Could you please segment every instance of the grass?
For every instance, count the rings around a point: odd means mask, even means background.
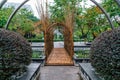
[[[77,58],[89,58],[89,50],[79,50],[81,51],[76,51],[75,53]]]
[[[32,58],[41,58],[43,56],[43,52],[41,51],[33,51]]]
[[[78,50],[80,51],[75,51],[76,57],[79,58],[89,58],[89,50]],[[41,58],[43,56],[43,52],[41,51],[33,51],[32,58]]]

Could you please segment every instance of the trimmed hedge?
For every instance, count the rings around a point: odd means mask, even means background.
[[[91,63],[92,65],[101,76],[106,80],[116,80],[120,79],[120,28],[119,28],[117,29],[116,29],[104,32],[99,35],[93,42],[91,46],[90,57],[91,55]]]
[[[32,51],[30,44],[19,34],[14,32],[2,29],[0,29],[0,80],[10,80],[9,78],[13,75],[19,76],[23,73],[22,72],[26,71],[26,66],[30,64],[31,63]]]

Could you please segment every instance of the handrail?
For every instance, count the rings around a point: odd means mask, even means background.
[[[98,6],[99,8],[105,15],[110,24],[111,28],[114,29],[114,26],[109,16],[102,6],[99,5],[95,0],[91,0],[94,4]]]
[[[5,24],[5,29],[8,29],[8,27],[13,17],[17,12],[25,3],[29,1],[30,0],[26,0],[22,2],[13,12],[8,19],[6,25]]]
[[[0,9],[1,9],[3,5],[8,1],[6,0],[2,0],[2,2],[0,4]]]

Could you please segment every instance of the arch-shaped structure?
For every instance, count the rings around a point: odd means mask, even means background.
[[[46,30],[46,32],[50,32],[55,30],[53,29],[57,26],[62,26],[63,29],[66,29],[70,32],[69,28],[63,23],[54,23],[50,25]]]
[[[7,21],[5,28],[6,29],[8,29],[9,24],[11,21],[13,17],[16,13],[25,3],[29,1],[30,0],[26,0],[22,2],[14,11],[10,16],[8,20]],[[100,10],[104,13],[107,19],[110,24],[111,28],[114,29],[114,25],[113,25],[111,20],[107,13],[102,6],[99,5],[95,0],[91,0],[94,4],[98,6]],[[1,4],[1,6],[5,4],[4,3],[8,0],[4,0]],[[118,2],[120,1],[116,0],[114,1],[118,3],[118,5],[120,4]]]
[[[52,52],[53,46],[53,40],[54,36],[53,32],[54,32],[56,26],[61,26],[63,30],[64,40],[64,47],[72,59],[74,53],[73,50],[74,49],[73,44],[73,38],[72,33],[68,27],[63,23],[55,23],[51,24],[46,30],[45,37],[45,50],[46,60],[47,58],[50,54],[51,50]]]
[[[73,35],[72,37],[73,33],[68,27],[68,26],[65,25],[65,23],[54,23],[50,25],[49,25],[47,29],[43,32],[45,32],[45,38],[44,36],[45,40],[45,51],[46,59],[48,57],[53,48],[53,36],[54,38],[53,32],[55,28],[55,26],[62,26],[64,38],[64,47],[72,59],[74,52],[73,48],[74,50],[73,43]],[[9,25],[9,24],[16,13],[25,3],[29,1],[30,0],[24,0],[13,12],[10,16],[8,20],[7,21],[5,28],[8,29]],[[99,7],[99,8],[105,15],[107,19],[110,24],[111,28],[114,29],[114,25],[113,25],[111,20],[109,16],[102,6],[101,6],[94,0],[90,0],[95,4]],[[116,0],[114,0],[118,3],[119,7],[120,5],[118,2],[120,1]],[[4,3],[0,4],[0,6],[4,5],[5,2],[2,2]],[[2,0],[5,1],[7,0]]]

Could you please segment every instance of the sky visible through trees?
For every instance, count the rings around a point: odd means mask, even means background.
[[[31,5],[31,6],[33,10],[34,15],[39,18],[38,13],[36,9],[36,5],[35,7],[37,1],[40,1],[38,0],[30,0],[25,4]],[[22,3],[24,0],[7,0],[7,2]],[[95,5],[89,0],[87,0],[87,7],[90,7],[90,5]],[[52,5],[54,2],[54,0],[47,0],[48,2],[48,4]],[[42,2],[46,2],[46,0],[39,0]],[[97,0],[97,2],[100,2],[102,0]],[[84,6],[84,3],[82,3],[80,4]],[[1,3],[2,0],[0,0]]]

